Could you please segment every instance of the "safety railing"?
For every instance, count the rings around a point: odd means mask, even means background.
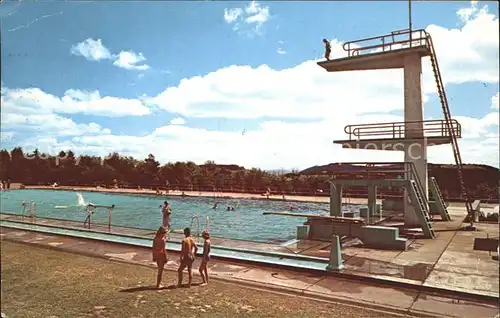
[[[409,121],[403,122],[381,123],[369,124],[347,125],[344,129],[345,133],[349,135],[349,140],[359,140],[363,137],[368,137],[382,139],[399,139],[422,135],[425,137],[450,137],[449,131],[447,125],[446,120],[426,120],[424,121]],[[456,135],[459,139],[461,136],[461,126],[458,121],[451,119],[451,125]]]
[[[350,172],[345,172],[345,174],[351,173],[357,176],[363,176],[369,179],[376,179],[382,173],[384,177],[382,179],[391,179],[414,180],[421,194],[424,195],[424,199],[427,203],[427,194],[420,178],[417,172],[415,164],[412,162],[349,162],[341,164],[358,166],[365,168]]]
[[[428,47],[428,34],[424,29],[414,30],[405,29],[403,30],[398,30],[385,35],[361,39],[347,42],[343,45],[343,49],[348,52],[349,57],[357,56],[365,54],[384,52],[413,47]]]
[[[104,208],[107,210],[108,216],[108,231],[111,232],[112,220],[112,213],[115,206],[114,204],[110,206],[104,205],[98,205],[90,203],[85,206],[86,217],[84,221],[83,226],[88,228],[89,230],[91,227],[92,221],[92,217],[98,208]]]
[[[352,174],[370,176],[376,176],[382,174],[387,176],[391,176],[395,179],[404,178],[404,173],[409,173],[410,179],[415,177],[416,173],[415,166],[413,162],[342,162],[341,165],[357,166],[360,169],[354,169],[350,171],[346,169],[346,170],[341,173],[346,174]],[[391,179],[390,177],[386,177],[386,179]]]

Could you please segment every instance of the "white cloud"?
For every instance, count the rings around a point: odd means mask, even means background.
[[[129,70],[146,70],[150,68],[147,64],[138,65],[146,60],[142,53],[136,54],[135,52],[129,51],[121,51],[118,55],[118,57],[113,64],[116,66]]]
[[[498,111],[499,107],[499,93],[497,92],[498,93],[494,96],[493,96],[491,100],[492,102],[491,108],[493,109],[497,109]]]
[[[245,14],[246,12],[247,16],[244,21],[250,24],[254,23],[257,25],[261,25],[265,23],[269,20],[270,17],[269,8],[268,6],[262,6],[258,3],[256,1],[252,1],[245,9]]]
[[[170,87],[155,96],[144,98],[144,103],[131,99],[129,112],[149,111],[143,104],[157,107],[188,119],[194,117],[226,118],[227,122],[237,118],[267,119],[255,127],[220,127],[218,131],[179,125],[176,118],[169,125],[154,129],[144,137],[115,135],[101,127],[92,126],[79,127],[85,132],[67,141],[60,141],[59,132],[54,130],[39,137],[56,149],[71,148],[76,151],[105,155],[112,150],[143,158],[154,149],[173,149],[167,153],[154,153],[161,162],[172,160],[191,160],[200,163],[210,159],[220,163],[234,163],[265,168],[299,168],[331,162],[368,161],[403,161],[403,153],[362,150],[347,150],[332,144],[332,140],[347,139],[343,129],[346,124],[402,121],[401,116],[394,115],[393,111],[401,112],[403,103],[402,70],[329,73],[320,68],[315,61],[306,61],[294,67],[277,71],[265,65],[254,68],[247,66],[229,66],[206,75],[183,79],[177,86]],[[430,25],[427,29],[432,35],[445,84],[472,82],[498,83],[498,18],[482,8],[464,17],[463,27],[450,29]],[[498,93],[492,100],[492,105],[476,105],[477,118],[454,116],[462,124],[463,138],[458,142],[465,163],[482,163],[498,166]],[[38,91],[35,99],[45,107],[31,108],[34,98],[25,99],[10,97],[12,108],[24,113],[51,115],[55,108],[59,110],[71,105],[66,112],[90,110],[89,100],[99,100],[100,96],[77,91],[65,92],[72,103],[57,104],[64,99]],[[450,145],[429,148],[429,162],[450,163],[454,161]],[[435,84],[428,64],[423,64],[425,101],[435,92]],[[341,42],[334,39],[332,43],[332,58],[345,56]],[[124,107],[112,106],[105,111],[125,112]],[[4,108],[6,104],[2,95],[2,129],[4,129]],[[244,22],[246,12],[242,10],[236,21]],[[77,128],[66,122],[68,131],[77,132]],[[42,125],[44,121],[32,119],[29,123]],[[6,118],[20,125],[18,117]],[[448,96],[453,115],[453,96]],[[425,105],[432,108],[441,109],[439,104]],[[296,122],[287,122],[291,117]]]
[[[252,1],[244,8],[233,8],[224,10],[224,17],[225,21],[229,24],[233,24],[233,30],[246,34],[250,36],[257,34],[262,34],[262,26],[271,18],[269,7],[267,6],[263,6],[256,1]],[[245,26],[247,26],[251,29],[246,29]]]
[[[175,118],[170,121],[170,124],[173,125],[183,125],[185,124],[185,120],[183,118],[177,117],[179,118]]]
[[[150,68],[150,66],[146,64],[140,64],[147,60],[142,53],[136,53],[132,51],[122,51],[116,55],[111,53],[109,49],[104,46],[101,39],[96,40],[89,38],[75,45],[70,50],[72,55],[82,56],[91,61],[97,61],[105,59],[114,60],[113,65],[129,70],[146,70]]]
[[[67,117],[62,116],[57,112],[68,113],[104,111],[97,106],[102,105],[105,113],[108,106],[108,113],[110,105],[105,102],[99,101],[99,92],[88,93],[74,90],[68,90],[64,97],[60,98],[46,93],[37,88],[27,89],[10,89],[2,86],[1,104],[2,108],[0,123],[1,129],[2,143],[6,143],[23,146],[27,149],[39,148],[45,151],[53,150],[52,146],[57,146],[58,138],[64,138],[74,136],[111,134],[111,131],[94,122],[86,123],[78,123]],[[57,147],[57,151],[62,150]]]
[[[477,7],[478,1],[471,1],[470,3],[470,7],[466,8],[462,8],[457,11],[457,14],[463,22],[467,21],[478,11]]]
[[[14,132],[2,132],[0,135],[0,142],[6,142],[10,141],[14,138],[15,134]]]
[[[237,163],[248,167],[257,166],[268,169],[277,168],[301,168],[335,161],[340,162],[359,161],[359,157],[369,161],[402,161],[404,155],[400,152],[342,149],[337,145],[332,145],[332,139],[345,139],[341,128],[346,124],[346,120],[340,118],[316,121],[311,123],[289,123],[278,121],[269,121],[261,123],[257,129],[245,131],[218,131],[175,125],[170,125],[157,128],[149,134],[143,137],[131,136],[120,136],[108,134],[72,138],[71,149],[91,149],[95,154],[106,155],[111,150],[133,155],[141,158],[150,153],[152,148],[174,150],[168,153],[160,152],[154,155],[162,162],[192,160],[200,164],[209,159],[221,163]],[[464,162],[469,162],[497,165],[498,139],[489,137],[479,141],[472,139],[463,139],[459,141]],[[454,161],[450,145],[429,148],[429,162],[450,163]],[[389,121],[402,120],[394,116],[381,117],[374,115],[365,115],[358,122],[370,122],[374,120]]]
[[[463,138],[479,138],[486,137],[490,133],[494,131],[498,132],[499,120],[499,112],[492,112],[487,114],[481,118],[475,118],[460,116],[453,116],[461,125],[463,130],[462,135]]]
[[[113,117],[126,116],[140,116],[150,114],[151,110],[139,100],[107,96],[101,97],[99,91],[88,92],[80,90],[68,89],[62,97],[58,97],[47,93],[38,88],[18,89],[13,89],[2,87],[2,125],[4,122],[4,116],[13,116],[45,114],[57,113],[72,114],[78,113]]]
[[[499,41],[499,24],[498,17],[488,11],[486,6],[479,10],[473,11],[467,18],[463,26],[458,29],[449,29],[434,25],[430,25],[426,29],[432,36],[438,58],[439,66],[442,72],[442,75],[447,82],[458,84],[473,81],[480,81],[488,83],[497,83],[499,79]],[[428,60],[424,65],[424,86],[428,92],[435,91],[435,85],[431,70],[430,62]]]
[[[243,12],[244,11],[240,8],[226,9],[228,8],[226,8],[224,11],[224,18],[227,23],[231,23],[235,22],[238,18]]]
[[[104,59],[112,59],[112,55],[108,49],[102,44],[102,40],[100,39],[95,40],[91,38],[89,38],[71,47],[71,52],[73,55],[82,56],[89,60],[94,61],[98,61]]]
[[[281,41],[278,41],[279,46],[276,52],[278,53],[276,54],[282,55],[287,54],[287,51],[282,48],[284,44],[284,42],[280,40]]]

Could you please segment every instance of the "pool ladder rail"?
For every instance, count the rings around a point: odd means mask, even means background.
[[[29,217],[32,221],[36,221],[36,203],[33,201],[29,200],[25,200],[21,203],[22,209],[22,214],[23,218],[25,217]],[[27,216],[26,213],[28,209],[29,214]]]
[[[193,225],[196,225],[196,235],[198,243],[201,236],[201,227],[200,216],[195,214],[195,215],[192,216],[190,226],[190,228],[194,233],[193,229]],[[209,231],[209,218],[210,217],[206,216],[205,221],[205,230]]]
[[[85,211],[87,214],[86,218],[84,221],[83,226],[88,228],[89,230],[91,227],[92,220],[92,215],[95,213],[97,208],[104,208],[107,210],[108,218],[108,232],[111,232],[112,220],[112,213],[115,206],[114,204],[110,206],[93,204],[94,203],[90,203],[85,207]]]

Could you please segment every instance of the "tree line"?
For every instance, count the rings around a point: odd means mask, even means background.
[[[257,168],[246,169],[237,165],[219,165],[210,160],[199,166],[193,162],[178,162],[161,165],[152,153],[142,160],[112,152],[105,158],[87,155],[76,156],[72,151],[62,151],[55,156],[37,151],[25,152],[20,146],[10,150],[0,150],[0,180],[8,180],[28,185],[48,185],[56,182],[62,186],[96,186],[109,187],[166,189],[184,191],[202,191],[263,193],[270,190],[272,194],[293,195],[312,195],[325,196],[329,195],[329,179],[334,178],[352,178],[353,174],[345,174],[344,168],[331,170],[325,166],[309,168],[303,172],[295,171],[285,173],[265,171]],[[494,170],[493,174],[481,165],[466,172],[472,177],[467,185],[470,194],[477,198],[498,198],[498,178],[500,174],[498,169],[486,166]],[[455,199],[460,197],[460,190],[458,186],[456,169],[444,168],[435,165],[430,167],[430,174],[437,178],[445,199]],[[353,197],[366,195],[366,188],[349,187],[345,191],[347,195]],[[388,197],[401,194],[395,189],[379,189],[379,195]],[[361,173],[355,178],[365,178]],[[478,174],[479,169],[486,172]]]

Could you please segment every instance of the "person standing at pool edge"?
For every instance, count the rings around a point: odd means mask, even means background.
[[[162,213],[163,217],[162,222],[162,226],[166,228],[169,233],[170,231],[171,225],[170,220],[171,222],[171,214],[172,212],[169,204],[168,201],[164,201],[164,205],[162,207]]]
[[[152,249],[153,259],[157,264],[158,268],[156,287],[158,289],[163,287],[161,284],[163,271],[165,265],[168,261],[167,257],[166,244],[166,227],[161,226],[156,233],[153,243]]]
[[[188,287],[190,287],[192,282],[192,267],[198,248],[195,242],[191,236],[190,228],[184,228],[184,238],[182,242],[180,257],[180,264],[178,270],[178,284],[179,288],[182,284],[183,276],[183,271],[187,266],[188,272]]]
[[[202,232],[202,237],[205,239],[203,248],[202,261],[199,268],[199,272],[202,278],[202,285],[205,285],[209,283],[208,274],[207,266],[210,259],[210,254],[211,246],[210,235],[207,229]]]

